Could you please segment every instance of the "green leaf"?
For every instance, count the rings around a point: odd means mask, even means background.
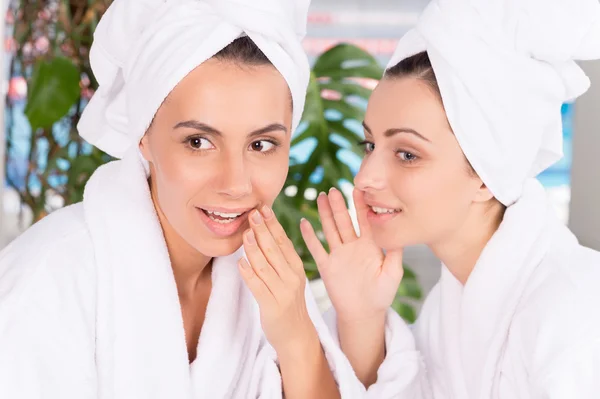
[[[397,296],[406,297],[418,300],[422,298],[422,291],[420,285],[417,280],[413,279],[403,279],[401,283],[397,292]]]
[[[375,79],[380,79],[383,74],[383,69],[372,55],[356,46],[348,44],[339,44],[322,54],[316,61],[313,70],[316,77],[329,77],[333,79],[338,79],[352,77],[363,77]]]
[[[325,120],[324,117],[323,107],[321,97],[321,89],[314,75],[312,72],[310,78],[306,96],[305,107],[303,113],[302,120],[307,121],[313,123],[323,124]]]
[[[399,301],[395,301],[392,305],[392,307],[406,322],[410,323],[414,323],[417,317],[414,307],[408,304]]]
[[[320,130],[318,124],[310,124],[302,133],[298,134],[293,138],[291,142],[291,147],[309,138],[318,138],[323,136],[327,136],[326,133]]]
[[[48,128],[65,116],[78,99],[80,95],[80,74],[78,69],[69,59],[62,57],[57,57],[49,61],[40,60],[35,64],[34,69],[29,85],[27,104],[25,112],[33,131],[39,128]]]
[[[343,124],[343,121],[329,121],[328,124],[332,131],[333,132],[338,134],[350,142],[350,144],[356,144],[360,141],[364,140],[364,134],[357,133],[351,130]],[[361,155],[365,155],[362,152]]]
[[[412,280],[416,280],[416,275],[413,270],[409,267],[408,266],[404,266],[403,280],[411,279]]]
[[[335,110],[339,112],[343,115],[343,119],[353,119],[358,121],[362,121],[364,117],[364,112],[360,109],[344,101],[323,100],[324,109],[331,109]]]
[[[344,97],[353,96],[357,96],[366,99],[368,99],[373,91],[354,82],[345,80],[336,80],[334,81],[325,82],[320,84],[321,89],[331,90],[338,93]]]
[[[296,199],[296,205],[299,206],[304,200],[305,202],[304,195],[305,191],[310,185],[310,177],[314,172],[322,163],[322,158],[323,148],[316,147],[313,151],[306,162],[302,165],[301,176],[302,176],[301,180],[297,182],[297,193],[295,197]]]

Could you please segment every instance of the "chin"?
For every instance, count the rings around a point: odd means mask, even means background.
[[[408,239],[407,237],[403,237],[399,235],[394,235],[382,230],[373,230],[372,233],[373,238],[378,247],[386,251],[398,250],[408,246],[419,244],[413,239]]]
[[[243,244],[243,230],[237,232],[229,236],[222,237],[216,236],[207,231],[198,230],[191,232],[185,239],[194,250],[203,255],[211,258],[228,256],[236,252]]]
[[[198,251],[206,256],[213,257],[213,258],[218,257],[228,256],[236,252],[241,247],[243,243],[241,234],[237,234],[226,238],[205,238],[201,240],[201,244],[195,247]]]

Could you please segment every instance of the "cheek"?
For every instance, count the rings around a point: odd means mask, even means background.
[[[429,165],[407,167],[397,164],[393,166],[393,173],[389,175],[389,185],[393,193],[399,200],[401,204],[408,213],[417,213],[424,209],[430,208],[443,198],[443,194],[449,185],[444,176]]]
[[[170,219],[176,215],[187,212],[187,206],[194,197],[206,187],[210,186],[210,182],[213,177],[211,171],[219,170],[214,165],[209,166],[204,164],[201,156],[196,156],[180,151],[165,151],[161,156],[156,158],[155,169],[158,192],[158,197],[162,210]]]
[[[469,179],[463,170],[434,165],[426,165],[412,168],[397,167],[395,172],[389,176],[389,183],[393,194],[404,208],[404,213],[390,225],[391,231],[382,231],[380,239],[384,241],[385,246],[390,247],[399,244],[410,245],[428,243],[456,228],[465,218],[471,202],[467,193],[470,188]]]
[[[472,201],[471,189],[472,183],[469,177],[464,169],[457,169],[446,168],[444,172],[440,172],[441,178],[437,180],[437,187],[430,205],[430,212],[427,220],[432,240],[441,239],[459,229],[467,217]]]
[[[256,194],[257,200],[261,203],[267,204],[271,206],[283,188],[285,183],[288,171],[289,161],[288,152],[284,154],[279,154],[272,156],[266,156],[266,160],[253,164],[252,174],[251,178],[253,186],[253,190]]]

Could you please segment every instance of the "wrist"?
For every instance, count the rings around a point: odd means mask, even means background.
[[[347,346],[362,345],[366,348],[373,346],[378,347],[384,342],[386,318],[386,313],[381,314],[374,314],[369,317],[361,318],[345,319],[337,318],[337,325],[338,335],[342,349]]]
[[[337,322],[339,342],[342,350],[350,362],[357,376],[364,386],[368,388],[372,384],[376,382],[378,370],[385,358],[386,349],[385,336],[386,313],[381,314],[375,314],[368,318],[338,319]]]
[[[275,348],[280,361],[300,361],[304,359],[313,357],[321,352],[321,343],[314,325],[311,323],[299,329],[295,329],[297,332],[284,342]]]
[[[381,310],[383,311],[371,312],[363,315],[357,314],[350,314],[336,313],[336,320],[338,329],[342,328],[346,329],[359,328],[359,329],[368,328],[375,326],[384,326],[386,321],[387,315],[387,310]]]

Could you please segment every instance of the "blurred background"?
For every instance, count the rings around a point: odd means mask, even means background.
[[[0,192],[0,248],[6,245],[31,224],[58,208],[81,200],[86,181],[98,166],[110,160],[108,156],[90,146],[78,137],[75,126],[83,109],[97,86],[87,59],[94,28],[111,0],[4,0],[2,12],[7,18],[2,33],[3,112],[0,116],[4,127],[0,134]],[[284,191],[275,204],[275,209],[305,262],[306,272],[317,295],[323,291],[316,269],[300,237],[297,222],[302,216],[318,224],[315,200],[318,192],[336,186],[346,194],[351,209],[352,178],[360,166],[361,150],[357,144],[362,138],[361,122],[369,95],[394,49],[398,38],[414,25],[420,12],[428,2],[420,0],[313,0],[309,17],[308,35],[304,42],[313,70],[303,122],[294,137],[290,159],[290,172]],[[564,104],[562,109],[564,130],[564,159],[539,176],[561,219],[570,226],[583,244],[600,250],[600,160],[596,157],[600,146],[600,116],[596,105],[600,99],[600,64],[587,62],[583,67],[596,85],[575,104]],[[407,248],[405,259],[407,271],[394,306],[406,320],[413,320],[424,296],[439,278],[439,263],[425,247]]]

